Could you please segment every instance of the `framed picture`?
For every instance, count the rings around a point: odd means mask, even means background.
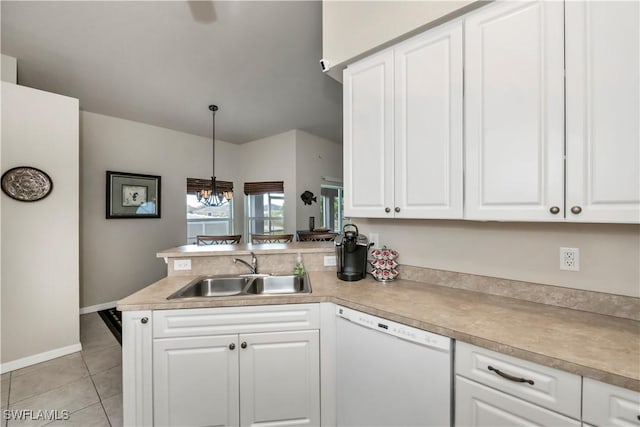
[[[129,218],[160,218],[160,211],[161,177],[159,176],[120,172],[106,171],[106,219]]]

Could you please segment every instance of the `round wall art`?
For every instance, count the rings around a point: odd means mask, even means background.
[[[10,197],[18,201],[31,202],[40,200],[48,196],[52,190],[53,186],[51,178],[43,171],[32,167],[22,166],[13,168],[5,172],[1,178],[1,185],[2,191]]]

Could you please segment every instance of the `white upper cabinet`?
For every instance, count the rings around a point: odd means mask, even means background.
[[[566,2],[566,33],[567,171],[566,216],[568,220],[590,222],[640,222],[640,4],[636,1],[602,1],[574,2]]]
[[[537,1],[497,1],[474,11],[456,21],[440,26],[349,66],[344,73],[344,142],[345,216],[385,218],[461,218],[473,220],[640,223],[640,3],[636,1]]]
[[[385,208],[393,205],[393,51],[388,50],[353,65],[346,69],[344,73],[343,99],[344,117],[344,208],[345,216],[366,217],[386,217],[391,215],[385,212]]]
[[[344,73],[344,111],[345,215],[359,217],[436,218],[462,218],[462,29],[460,21],[413,38],[395,47],[350,66]]]
[[[395,218],[462,218],[463,174],[462,154],[463,140],[462,133],[463,83],[462,24],[458,22],[453,25],[431,31],[402,44],[395,48],[395,131],[394,204]]]
[[[473,13],[465,21],[465,136],[466,140],[465,215],[466,219],[528,221],[561,220],[564,215],[564,89],[563,2],[536,1],[496,3]]]

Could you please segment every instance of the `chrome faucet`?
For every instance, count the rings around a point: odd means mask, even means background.
[[[241,259],[235,258],[233,260],[234,264],[239,262],[246,265],[246,266],[250,268],[251,272],[251,274],[257,274],[258,272],[258,266],[257,259],[254,253],[252,252],[251,251],[251,256],[252,256],[250,265],[248,262]]]

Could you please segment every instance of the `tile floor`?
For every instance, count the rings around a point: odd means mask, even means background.
[[[1,375],[1,398],[0,427],[25,426],[54,426],[111,427],[122,426],[122,381],[121,348],[117,341],[96,312],[80,316],[80,337],[83,351],[7,373]],[[10,411],[31,410],[35,419],[38,410],[58,411],[59,416],[63,415],[63,410],[69,411],[69,419],[56,421],[44,420],[24,420],[7,419],[6,408]]]

